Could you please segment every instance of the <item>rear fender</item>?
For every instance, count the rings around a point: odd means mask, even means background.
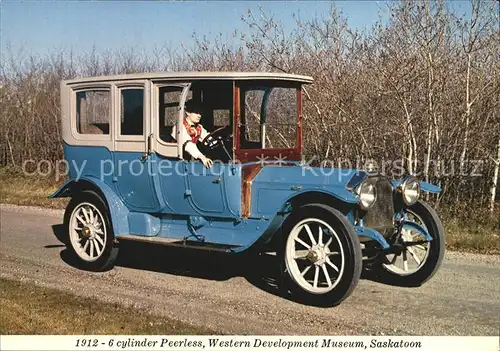
[[[113,190],[105,183],[99,179],[94,177],[87,176],[79,179],[78,181],[73,179],[67,181],[55,192],[48,197],[53,198],[74,197],[79,191],[86,190],[90,190],[94,191],[103,198],[107,205],[110,215],[111,222],[115,236],[129,233],[129,228],[128,217],[129,211],[127,208]]]

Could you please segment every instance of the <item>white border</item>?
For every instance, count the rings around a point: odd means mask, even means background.
[[[484,351],[498,351],[499,345],[498,337],[468,336],[308,336],[245,336],[227,335],[223,336],[169,335],[116,335],[80,335],[64,336],[48,335],[44,336],[24,335],[1,335],[0,340],[0,347],[1,351],[16,350],[131,350],[257,350],[313,350],[318,349],[331,350],[335,349],[350,350],[407,350],[440,351],[444,350],[463,351],[477,350]]]

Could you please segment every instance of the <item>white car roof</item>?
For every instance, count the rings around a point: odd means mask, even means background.
[[[170,80],[174,81],[185,80],[228,80],[275,80],[297,82],[308,84],[313,83],[313,78],[308,76],[282,73],[258,72],[194,72],[163,72],[141,73],[107,76],[83,77],[63,81],[67,84],[74,84],[111,81],[138,80],[151,80],[160,81]]]

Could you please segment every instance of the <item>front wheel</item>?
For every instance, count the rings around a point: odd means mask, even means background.
[[[445,241],[445,233],[441,222],[435,210],[427,203],[420,201],[407,209],[406,214],[408,220],[421,226],[429,233],[433,240],[431,241],[404,248],[401,253],[395,254],[383,255],[380,259],[376,270],[380,278],[385,282],[392,284],[411,287],[420,286],[431,278],[439,268],[444,257]],[[401,236],[402,242],[420,241],[424,239],[422,235],[412,230],[403,227]]]
[[[282,254],[286,269],[286,277],[289,282],[292,294],[297,295],[310,304],[322,306],[330,306],[337,305],[350,295],[359,281],[362,267],[362,258],[360,244],[353,228],[342,213],[335,209],[321,204],[313,204],[300,207],[296,213],[292,213],[284,225],[285,242]]]
[[[118,255],[118,248],[114,242],[114,236],[106,205],[99,195],[91,191],[84,191],[72,198],[66,210],[65,217],[65,225],[68,233],[67,246],[78,266],[84,269],[94,271],[101,271],[106,270],[112,267]]]

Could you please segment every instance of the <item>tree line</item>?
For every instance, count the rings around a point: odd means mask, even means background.
[[[191,44],[183,46],[180,50],[158,46],[150,53],[144,54],[133,48],[101,52],[94,50],[77,57],[64,49],[44,57],[3,52],[0,82],[0,122],[1,136],[0,165],[21,167],[24,161],[46,159],[54,162],[62,158],[59,97],[60,80],[77,77],[153,71],[264,71],[294,73],[313,76],[314,84],[304,87],[304,150],[306,159],[315,157],[319,163],[323,160],[362,162],[370,159],[381,165],[386,163],[388,173],[396,162],[408,172],[441,186],[444,192],[434,202],[456,212],[470,213],[487,207],[493,213],[498,203],[497,193],[500,161],[500,108],[499,104],[500,42],[498,1],[474,0],[470,3],[471,11],[464,15],[457,14],[446,1],[406,1],[390,2],[387,8],[387,19],[381,19],[370,28],[360,30],[351,28],[342,13],[333,5],[328,13],[305,20],[294,14],[295,27],[287,31],[282,23],[262,9],[257,13],[249,11],[240,18],[248,28],[243,32],[235,31],[229,40],[221,36],[209,37],[193,34]]]

